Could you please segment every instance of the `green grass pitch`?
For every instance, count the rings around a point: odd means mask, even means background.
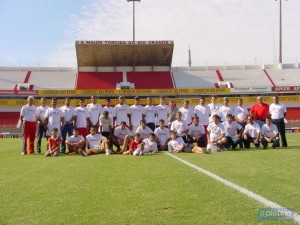
[[[265,206],[193,169],[176,160],[164,153],[140,157],[116,155],[100,155],[84,158],[80,156],[62,156],[54,158],[47,158],[42,155],[34,155],[20,156],[21,139],[0,139],[0,186],[1,190],[0,207],[0,225],[10,224],[15,225],[24,224],[28,225],[79,224],[164,224],[168,225],[203,224],[296,224],[292,221],[270,222],[260,222],[256,220],[256,212]],[[289,148],[273,150],[228,151],[209,155],[184,153],[177,156],[258,194],[287,208],[293,208],[296,213],[300,214],[300,133],[288,134]]]

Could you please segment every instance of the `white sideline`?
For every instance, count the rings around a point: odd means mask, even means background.
[[[253,199],[263,204],[268,207],[273,208],[281,208],[288,209],[259,195],[249,190],[231,182],[208,171],[189,162],[178,157],[173,154],[166,152],[166,154],[172,157],[186,165],[197,170],[198,171],[222,183],[231,188],[236,190]],[[294,212],[294,216],[293,220],[299,224],[300,224],[300,215]]]

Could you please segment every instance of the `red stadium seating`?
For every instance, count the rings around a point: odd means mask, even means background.
[[[116,89],[116,83],[119,83],[123,81],[122,74],[122,72],[79,72],[78,75],[76,89],[104,89]]]
[[[127,81],[135,84],[135,88],[138,89],[171,89],[175,88],[172,76],[173,75],[169,72],[128,72],[127,75]]]
[[[16,126],[18,122],[18,120],[20,116],[20,112],[0,112],[0,126],[6,125],[7,126],[9,125]]]

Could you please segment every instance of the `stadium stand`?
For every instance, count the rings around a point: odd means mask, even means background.
[[[0,112],[0,127],[5,126],[13,126],[15,127],[17,125],[19,117],[20,117],[20,112]]]
[[[171,73],[169,72],[127,72],[127,81],[135,84],[135,88],[138,89],[171,89],[175,88]]]
[[[254,87],[261,86],[273,86],[271,82],[266,75],[262,69],[256,69],[252,70],[219,70],[222,75],[223,79],[232,83],[234,87],[243,87],[256,86]]]
[[[116,89],[116,84],[122,82],[123,80],[122,76],[122,72],[79,72],[78,75],[76,89]]]
[[[216,84],[219,80],[215,70],[211,70],[213,71],[172,71],[176,88],[215,88],[215,82]]]
[[[27,72],[21,71],[0,71],[0,89],[7,90],[12,90],[15,88],[18,83],[23,83],[25,79]]]
[[[74,89],[76,85],[76,72],[38,72],[32,71],[28,83],[32,84],[34,90],[53,89],[64,89],[68,90],[70,89]]]
[[[285,69],[281,70],[277,69],[271,69],[266,71],[268,72],[268,73],[274,82],[276,86],[291,86],[300,85],[300,70],[298,69]]]

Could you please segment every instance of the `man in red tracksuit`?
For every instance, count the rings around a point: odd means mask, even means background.
[[[22,107],[20,115],[21,126],[23,130],[22,156],[27,154],[27,140],[29,137],[29,149],[28,149],[30,154],[34,154],[34,143],[36,131],[37,113],[37,109],[35,105],[34,104],[34,97],[32,96],[27,97],[28,104]]]

